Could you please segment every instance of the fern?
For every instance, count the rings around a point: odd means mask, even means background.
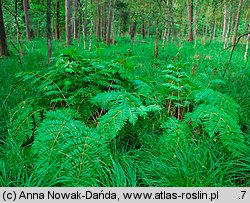
[[[16,144],[20,147],[28,142],[28,140],[32,138],[36,129],[41,122],[42,118],[41,118],[44,108],[34,108],[33,105],[32,101],[23,101],[12,110],[12,115],[10,119],[9,126],[9,139],[11,136],[11,139],[15,140]]]
[[[45,118],[41,125],[36,132],[34,143],[32,147],[33,152],[37,157],[35,161],[37,168],[37,173],[42,173],[47,170],[47,177],[53,176],[55,174],[60,170],[59,179],[67,176],[69,185],[87,185],[98,186],[98,174],[109,161],[109,157],[110,155],[105,140],[96,133],[94,129],[89,128],[82,122],[74,119],[74,118],[80,116],[72,111],[59,110],[57,111],[51,111],[45,114]],[[47,168],[51,168],[48,172]]]
[[[207,134],[211,137],[215,139],[219,139],[225,148],[226,147],[230,151],[238,155],[238,145],[244,145],[244,138],[241,131],[240,127],[238,123],[239,122],[238,111],[239,107],[232,99],[227,96],[209,89],[197,93],[195,96],[195,100],[200,103],[199,104],[192,113],[188,113],[185,118],[186,122],[191,122],[194,128],[200,128]]]
[[[185,123],[182,121],[175,118],[169,118],[167,121],[162,124],[161,128],[164,130],[159,142],[160,147],[163,151],[167,149],[175,148],[177,145],[180,146],[181,146],[186,142],[192,138],[192,133],[189,126]]]
[[[97,105],[109,110],[105,115],[99,118],[99,122],[98,129],[99,133],[105,137],[110,139],[114,138],[123,127],[126,123],[128,121],[134,125],[135,125],[137,120],[139,116],[146,116],[147,112],[156,111],[160,110],[160,107],[156,105],[152,105],[146,106],[142,105],[142,103],[139,98],[130,93],[124,92],[109,92],[107,93],[102,93],[93,98],[92,102]]]

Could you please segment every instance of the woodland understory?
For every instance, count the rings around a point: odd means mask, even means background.
[[[34,1],[0,0],[0,71],[0,187],[12,186],[17,187],[31,186],[50,187],[73,186],[136,187],[171,187],[250,186],[250,72],[248,46],[250,37],[249,14],[250,8],[245,0],[226,1],[220,0],[199,1],[193,0],[182,1],[178,0],[141,1],[97,0]]]

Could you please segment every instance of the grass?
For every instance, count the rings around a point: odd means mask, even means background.
[[[100,177],[100,185],[107,186],[228,186],[245,186],[250,184],[250,166],[249,149],[245,149],[241,157],[230,156],[218,146],[202,137],[198,139],[185,140],[185,144],[173,147],[152,142],[137,150],[128,151],[124,149],[114,150],[112,160],[112,167],[102,172],[103,176]],[[225,78],[222,77],[227,62],[230,54],[230,50],[223,50],[220,42],[214,41],[210,45],[199,43],[195,49],[191,43],[181,42],[167,44],[165,49],[160,51],[158,60],[153,58],[154,44],[153,40],[147,38],[146,43],[133,43],[127,38],[123,39],[119,38],[116,44],[108,47],[103,43],[95,43],[91,52],[85,50],[75,42],[74,46],[66,48],[62,42],[53,42],[53,56],[57,56],[62,52],[71,52],[83,55],[86,59],[113,60],[126,65],[135,78],[157,82],[164,67],[178,60],[183,63],[188,63],[186,72],[190,72],[190,77],[203,87],[209,87],[233,97],[241,107],[241,127],[249,147],[250,111],[250,77],[249,62],[243,60],[244,52],[244,46],[238,44]],[[26,86],[16,79],[15,75],[21,70],[36,70],[45,69],[49,66],[47,62],[46,39],[37,39],[30,42],[24,42],[23,50],[25,54],[22,58],[22,66],[18,61],[18,57],[10,46],[11,56],[0,60],[1,71],[0,80],[0,138],[3,143],[8,133],[8,121],[11,117],[11,110],[19,103],[37,92],[30,86]],[[32,164],[27,156],[28,152],[17,147],[14,142],[7,142],[11,145],[4,148],[0,147],[0,155],[7,156],[12,160],[14,164],[4,162],[0,158],[0,186],[60,186],[67,182],[67,176],[59,180],[55,177],[49,180],[44,178],[43,173],[36,177],[32,170]],[[197,67],[193,75],[191,75],[195,63]]]

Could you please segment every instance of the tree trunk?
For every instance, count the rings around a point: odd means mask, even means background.
[[[197,39],[197,28],[198,30],[197,16],[198,2],[198,0],[195,0],[194,15],[194,41],[195,39],[194,47],[196,47]]]
[[[156,31],[155,42],[154,57],[157,58],[158,58],[159,50],[159,21],[157,18],[156,23]]]
[[[47,46],[48,56],[48,60],[49,64],[51,62],[52,54],[52,50],[51,43],[52,39],[51,28],[51,0],[47,0],[47,14],[46,12],[47,18],[47,22],[46,26],[47,30]]]
[[[246,45],[246,50],[244,55],[244,59],[246,62],[247,59],[249,46],[250,36],[250,34],[249,34],[248,33]],[[250,24],[248,26],[248,32],[250,33]]]
[[[93,11],[92,0],[90,0],[90,16],[89,14],[90,22],[90,26],[89,41],[89,51],[93,50],[92,49],[92,38],[94,26]]]
[[[235,43],[237,34],[238,28],[240,17],[242,4],[242,0],[239,0],[238,11],[237,12],[236,21],[235,25],[233,38],[232,41],[232,46],[235,46]]]
[[[103,8],[103,17],[102,21],[103,25],[103,35],[104,41],[106,41],[107,35],[107,13],[106,6],[107,8],[106,2],[105,0]]]
[[[26,33],[26,37],[29,42],[31,39],[30,23],[29,12],[29,0],[23,0],[24,15],[25,17]]]
[[[228,12],[229,12],[228,15],[227,30],[225,35],[224,46],[224,50],[226,48],[230,37],[230,31],[231,19],[232,7],[232,3],[230,0],[230,8]]]
[[[7,56],[9,55],[7,43],[5,29],[3,16],[2,9],[2,0],[0,0],[0,28],[1,26],[0,33],[0,56]]]
[[[223,43],[225,40],[226,32],[227,18],[227,11],[226,4],[224,4],[223,19],[223,26],[222,39]]]
[[[192,42],[193,40],[193,27],[192,29],[193,21],[193,0],[187,0],[188,14],[188,20],[189,18],[188,23],[188,41]]]
[[[164,51],[165,45],[165,43],[167,35],[167,30],[169,27],[169,21],[168,17],[167,13],[168,15],[169,0],[167,0],[165,6],[165,24],[163,33],[162,42],[162,48]]]
[[[212,20],[212,26],[210,32],[210,44],[214,38],[215,24],[216,19],[215,18],[216,4],[215,0],[213,2]]]
[[[142,36],[144,40],[146,37],[145,23],[144,19],[142,19]]]
[[[88,29],[87,31],[88,22],[88,18],[87,20],[88,16],[88,0],[85,0],[85,4],[84,15],[84,49],[86,49],[87,41],[87,37]]]
[[[21,39],[20,35],[21,35],[19,23],[18,16],[18,0],[15,0],[15,18],[17,33],[17,41],[19,45],[20,62],[21,65],[22,61],[21,63],[21,57],[23,56],[23,52],[22,48]]]
[[[101,4],[100,6],[101,2],[98,1],[97,12],[98,19],[97,28],[97,32],[96,36],[97,34],[96,38],[97,36],[97,41],[100,41],[101,39]]]
[[[138,21],[134,21],[132,27],[130,34],[131,41],[132,40],[133,40],[136,34],[137,22]]]
[[[60,38],[60,0],[57,0],[56,5],[56,39],[59,40]]]
[[[78,37],[78,21],[77,17],[78,9],[78,0],[73,0],[73,14],[72,18],[73,24],[72,29],[73,27],[73,33],[74,39],[77,39]]]
[[[110,0],[109,11],[108,27],[107,36],[106,44],[109,46],[110,46],[111,32],[112,23],[113,17],[113,0]]]
[[[70,22],[70,0],[65,0],[65,18],[66,18],[65,20],[66,24],[65,22],[66,38],[66,44],[68,45],[72,45],[71,29]]]

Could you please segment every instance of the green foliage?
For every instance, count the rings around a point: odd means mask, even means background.
[[[217,58],[199,60],[192,56],[198,53],[203,56],[208,54],[205,46],[195,50],[188,45],[184,48],[179,48],[172,44],[168,45],[168,50],[162,53],[157,60],[152,60],[150,54],[152,44],[133,45],[126,42],[121,49],[115,46],[105,49],[103,45],[95,51],[89,52],[67,47],[47,68],[43,60],[42,50],[36,57],[36,49],[31,49],[32,54],[24,58],[23,72],[13,68],[12,73],[18,72],[17,78],[8,76],[8,68],[16,66],[11,60],[3,66],[3,76],[8,79],[5,83],[1,81],[2,88],[8,90],[8,94],[0,94],[3,101],[1,107],[1,128],[0,161],[0,186],[6,186],[170,186],[249,186],[249,138],[248,117],[245,112],[249,112],[247,92],[241,94],[236,92],[238,83],[246,85],[248,75],[236,70],[231,81],[226,78],[221,79],[218,66],[223,63]],[[218,68],[218,74],[214,75],[214,67]],[[192,69],[196,63],[197,70]],[[35,61],[39,61],[33,69]]]
[[[96,186],[99,184],[98,178],[101,173],[103,167],[109,163],[110,154],[104,139],[103,139],[96,133],[94,129],[89,128],[82,122],[74,119],[80,117],[74,111],[57,110],[56,112],[52,111],[46,113],[45,118],[36,133],[34,143],[32,146],[32,150],[35,156],[36,173],[44,173],[45,170],[47,179],[55,174],[66,180],[66,184],[73,186],[74,184]]]
[[[238,154],[238,149],[240,145],[244,145],[244,138],[241,131],[239,124],[239,106],[229,97],[218,92],[209,89],[197,93],[195,96],[195,102],[199,103],[192,113],[186,114],[186,122],[191,122],[194,129],[198,130],[203,131],[207,134],[212,138],[221,140],[221,142],[227,149],[235,154]]]

